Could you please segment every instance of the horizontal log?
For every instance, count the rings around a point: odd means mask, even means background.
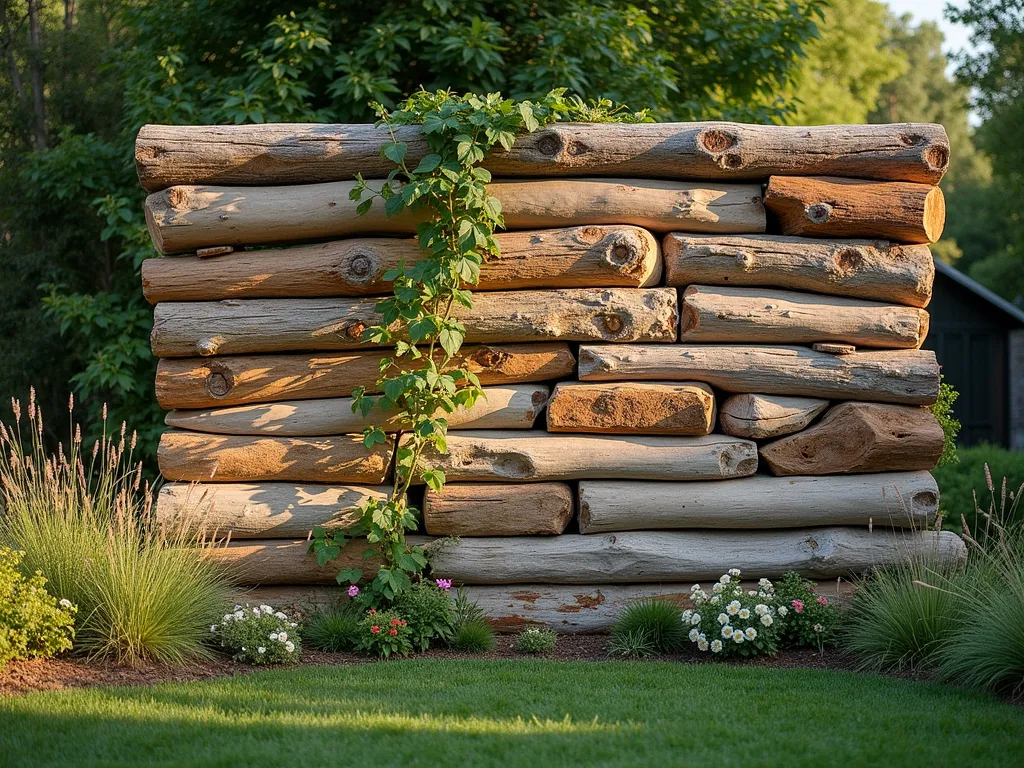
[[[759,474],[727,483],[695,482],[685,484],[632,481],[583,480],[579,485],[579,531],[585,534],[654,529],[726,528],[733,529],[764,529],[843,525],[911,527],[922,530],[934,521],[939,507],[939,489],[929,472],[886,472],[884,473],[821,477],[803,476],[780,478]]]
[[[935,271],[930,249],[925,245],[902,245],[883,240],[819,239],[765,235],[729,236],[690,235],[671,233],[664,239],[663,252],[667,285],[686,286],[693,284],[774,287],[926,307],[930,301]]]
[[[905,532],[893,533],[883,529],[829,527],[805,529],[752,531],[718,531],[626,532],[596,536],[568,535],[546,537],[463,538],[456,543],[444,539],[431,544],[433,571],[467,584],[595,584],[641,582],[680,582],[715,579],[732,567],[740,568],[745,573],[775,578],[794,570],[809,578],[822,579],[842,577],[900,563],[910,556],[930,556],[936,564],[950,564],[965,561],[967,549],[959,536],[949,531]]]
[[[815,342],[810,345],[813,351],[826,353],[836,355],[844,355],[851,354],[857,351],[857,347],[852,344],[837,342]]]
[[[231,539],[274,538],[305,538],[314,527],[347,528],[359,521],[359,506],[370,500],[385,500],[391,490],[391,486],[319,485],[298,485],[287,483],[232,483],[214,484],[168,483],[161,488],[155,507],[156,519],[163,525],[184,530],[193,535],[223,539],[230,533]]]
[[[929,315],[924,309],[847,298],[831,297],[799,292],[759,288],[712,287],[691,285],[682,293],[680,341],[703,343],[764,343],[781,344],[832,341],[849,343],[868,348],[911,349],[920,347],[928,333]]]
[[[709,179],[757,180],[775,174],[817,174],[939,183],[949,164],[949,141],[941,124],[838,125],[805,127],[716,122],[635,124],[589,123],[559,123],[518,138],[510,152],[494,151],[482,163],[497,175],[538,177],[592,175]],[[359,124],[272,124],[225,126],[143,125],[135,144],[135,157],[139,180],[148,192],[179,184],[293,184],[347,180],[362,172],[363,176],[384,176],[395,166],[379,152],[392,138],[385,127]],[[429,150],[418,128],[411,126],[397,127],[396,138],[408,144],[406,162],[416,164]]]
[[[885,404],[848,402],[833,406],[817,424],[799,433],[782,438],[761,447],[760,455],[774,475],[822,475],[846,473],[930,470],[937,465],[944,448],[944,431],[936,418],[928,408]]]
[[[426,489],[423,508],[425,529],[428,534],[439,536],[491,536],[556,535],[562,533],[573,516],[573,490],[564,483],[507,484],[468,484],[449,483],[440,493]]]
[[[940,375],[934,352],[925,350],[906,350],[861,352],[841,357],[817,352],[804,347],[679,344],[670,346],[654,345],[581,345],[579,352],[579,379],[589,381],[658,380],[695,380],[732,393],[784,394],[825,398],[930,405],[937,399]]]
[[[362,341],[363,330],[382,321],[372,298],[339,298],[331,299],[245,299],[214,302],[166,302],[156,305],[151,342],[154,353],[161,357],[228,355],[267,352],[350,349],[371,346]],[[469,343],[534,342],[548,340],[581,341],[675,341],[678,333],[677,295],[674,288],[614,289],[561,289],[480,293],[473,296],[473,309],[459,308],[451,313],[463,322]]]
[[[715,401],[713,391],[705,384],[688,382],[666,383],[625,382],[621,383],[597,383],[564,382],[557,384],[547,408],[547,431],[553,432],[636,434],[707,435],[712,431],[715,421]]]
[[[829,401],[823,399],[755,394],[740,394],[729,397],[722,403],[719,414],[719,427],[724,434],[752,439],[766,439],[786,435],[802,430],[828,407]]]
[[[473,432],[449,432],[447,440],[448,453],[443,456],[429,450],[423,457],[424,468],[441,468],[449,481],[472,482],[528,482],[598,478],[670,480],[725,479],[753,474],[757,469],[755,443],[731,437],[715,435],[699,437],[560,435],[537,431],[480,431]]]
[[[353,398],[331,398],[287,401],[194,410],[176,410],[166,414],[165,423],[172,427],[216,434],[252,435],[305,436],[333,435],[360,432],[372,425],[380,426],[387,432],[396,432],[411,425],[396,416],[393,408],[388,414],[376,407],[366,416],[352,410]],[[449,427],[461,429],[530,429],[549,398],[550,386],[542,384],[522,384],[484,388],[484,396],[470,408],[460,407],[453,414],[440,411],[435,415],[447,419]]]
[[[157,399],[162,408],[196,408],[287,400],[348,396],[358,385],[375,392],[381,361],[393,353],[378,350],[314,355],[305,354],[166,359],[158,362],[156,381]],[[575,373],[575,358],[566,343],[536,343],[536,344],[464,346],[452,362],[452,367],[465,368],[476,374],[484,386],[553,380]]]
[[[882,182],[824,177],[803,177],[791,178],[772,176],[765,195],[765,205],[778,221],[782,234],[845,238],[852,237],[868,238],[875,237],[907,243],[933,243],[940,238],[945,222],[945,205],[942,192],[937,186],[902,182]]]
[[[355,211],[359,203],[348,198],[356,182],[339,182],[280,187],[177,186],[149,195],[145,205],[146,219],[154,245],[161,253],[178,253],[216,245],[270,245],[371,234],[413,234],[425,213],[409,210],[388,219],[381,199],[376,197],[368,213],[361,216]],[[745,184],[693,183],[639,179],[580,179],[576,180],[498,181],[488,185],[488,191],[500,201],[506,230],[542,229],[587,225],[632,225],[656,232],[683,231],[717,233],[764,233],[765,217],[759,185]],[[384,181],[370,179],[369,186],[378,190]]]
[[[269,481],[382,484],[387,477],[392,451],[392,439],[368,449],[364,448],[361,435],[346,435],[317,438],[226,436],[170,430],[163,433],[158,448],[158,463],[161,474],[169,480],[210,482]]]
[[[185,256],[144,260],[141,269],[144,293],[149,302],[214,300],[240,298],[363,296],[390,293],[393,284],[383,278],[387,271],[403,263],[410,266],[425,255],[414,238],[359,238],[283,249],[271,249],[237,252],[229,258],[211,260]],[[642,228],[625,226],[591,226],[523,232],[503,232],[496,236],[500,252],[483,262],[476,291],[568,287],[643,287],[659,284],[661,273],[658,240]]]

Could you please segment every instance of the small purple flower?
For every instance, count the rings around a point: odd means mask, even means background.
[[[349,596],[353,598],[359,594],[360,590],[358,586],[353,584],[349,587],[347,592]]]
[[[436,579],[436,584],[439,589],[444,590],[449,590],[452,586],[452,580],[448,579]]]

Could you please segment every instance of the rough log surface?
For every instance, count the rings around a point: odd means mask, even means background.
[[[143,292],[150,303],[250,298],[360,296],[390,293],[393,284],[383,279],[386,272],[402,263],[411,264],[425,256],[414,238],[360,238],[282,249],[247,251],[212,261],[187,256],[144,260],[142,267]],[[624,226],[591,226],[526,232],[507,232],[496,235],[501,252],[483,263],[476,291],[568,287],[644,287],[658,284],[662,273],[657,239],[643,228]]]
[[[163,359],[158,363],[156,381],[157,400],[163,408],[199,408],[249,403],[348,396],[357,385],[375,392],[381,359],[392,355],[387,350],[315,355],[295,355],[235,356],[216,358]],[[477,375],[483,385],[492,385],[553,380],[575,373],[575,358],[566,343],[537,343],[533,344],[465,346],[452,362],[453,367],[466,368]]]
[[[440,494],[428,489],[425,493],[423,511],[426,533],[437,536],[493,536],[556,535],[562,533],[572,518],[574,491],[565,483],[506,484],[467,484],[449,483]]]
[[[288,401],[193,410],[176,410],[166,414],[165,423],[172,427],[216,434],[300,436],[334,435],[359,432],[372,425],[380,426],[387,432],[395,432],[408,427],[408,423],[375,407],[366,418],[352,410],[353,398],[332,398]],[[444,417],[452,429],[530,429],[548,401],[550,386],[542,384],[521,384],[502,387],[485,387],[483,397],[470,408],[461,407],[453,413],[438,412],[438,417]]]
[[[483,164],[498,176],[569,176],[588,175],[753,180],[781,174],[817,174],[939,183],[949,164],[949,142],[942,125],[909,123],[885,125],[767,126],[727,122],[629,124],[556,124],[518,138],[511,152],[493,151]],[[234,126],[177,126],[143,125],[136,140],[135,157],[139,178],[147,192],[178,184],[294,184],[352,179],[358,171],[365,176],[385,176],[394,165],[380,156],[380,149],[392,140],[386,128],[369,125],[323,124],[273,124]],[[398,127],[396,136],[408,144],[407,162],[415,163],[429,151],[417,127]]]
[[[409,210],[388,219],[378,197],[366,215],[357,215],[358,202],[348,199],[354,181],[283,187],[176,186],[150,195],[145,204],[146,219],[153,242],[161,253],[179,253],[216,245],[270,245],[374,234],[414,234],[423,214]],[[717,233],[764,233],[765,214],[759,185],[744,184],[690,183],[643,179],[580,179],[576,180],[496,181],[487,188],[500,201],[507,230],[540,229],[587,225],[634,225],[656,232],[683,231]],[[368,180],[371,187],[380,188],[384,180]]]
[[[364,329],[381,322],[372,298],[338,298],[334,299],[245,299],[214,302],[166,302],[156,305],[151,342],[154,353],[160,357],[203,356],[315,350],[336,350],[370,346],[361,340]],[[677,292],[673,288],[558,289],[475,294],[471,311],[461,306],[452,314],[463,322],[469,343],[532,342],[550,340],[579,341],[635,341],[674,342],[678,332]]]
[[[777,219],[783,234],[831,237],[876,237],[908,243],[931,243],[939,240],[945,223],[945,206],[942,192],[937,186],[900,182],[882,182],[822,177],[791,178],[771,177],[765,196],[765,205]]]
[[[760,474],[726,483],[694,482],[685,484],[626,481],[583,480],[579,485],[579,528],[584,534],[634,530],[707,528],[752,529],[794,528],[831,525],[887,526],[925,528],[934,521],[939,505],[939,489],[930,473],[922,471],[819,477],[778,478]]]
[[[937,465],[944,446],[944,433],[935,416],[926,408],[873,403],[842,403],[830,409],[819,423],[799,433],[782,438],[760,448],[760,455],[774,475],[820,475],[846,473],[930,470]]]
[[[902,245],[882,240],[826,240],[773,235],[707,236],[673,233],[664,238],[663,253],[667,285],[686,286],[690,284],[776,287],[924,307],[930,302],[935,270],[931,253],[927,245]]]
[[[620,383],[595,383],[564,382],[557,384],[547,408],[547,431],[555,432],[638,434],[707,435],[712,431],[715,421],[715,401],[713,392],[707,385],[693,382],[663,383],[628,382]]]
[[[160,490],[155,509],[157,520],[162,524],[182,527],[191,534],[223,539],[230,533],[231,539],[306,537],[314,527],[346,528],[356,524],[360,516],[359,505],[371,499],[385,500],[391,490],[390,486],[360,486],[298,485],[286,483],[246,483],[202,484],[168,483]]]
[[[591,584],[645,582],[679,582],[715,579],[732,567],[739,567],[744,573],[776,578],[791,570],[813,579],[844,577],[876,567],[896,565],[912,554],[933,556],[936,563],[963,562],[967,553],[962,539],[953,532],[893,532],[883,529],[829,527],[791,530],[737,531],[631,532],[587,536],[569,534],[553,537],[464,538],[456,543],[444,540],[431,545],[433,569],[457,581],[469,584]]]
[[[929,314],[923,309],[848,298],[831,297],[799,292],[759,288],[712,287],[692,285],[682,292],[680,342],[765,343],[782,344],[824,341],[844,342],[870,348],[911,349],[920,347],[928,332]]]
[[[579,379],[593,381],[654,380],[698,380],[728,392],[796,395],[825,398],[930,405],[937,399],[940,375],[934,352],[925,350],[904,350],[865,352],[839,356],[816,352],[804,347],[717,345],[681,345],[581,345],[579,352]]]
[[[278,437],[225,436],[170,430],[162,434],[158,449],[158,462],[161,473],[167,480],[211,482],[270,481],[382,484],[387,477],[392,451],[392,439],[369,450],[364,447],[361,435],[346,435],[303,439]]]
[[[443,469],[449,481],[480,482],[527,482],[597,478],[670,480],[723,479],[753,474],[756,470],[756,444],[740,439],[716,435],[702,437],[558,435],[544,432],[477,431],[460,433],[450,431],[447,442],[448,453],[440,456],[432,452],[424,455],[424,466]]]
[[[829,406],[829,401],[823,399],[754,394],[740,394],[729,397],[722,403],[719,413],[719,425],[722,432],[729,435],[752,439],[764,439],[778,437],[802,430]]]

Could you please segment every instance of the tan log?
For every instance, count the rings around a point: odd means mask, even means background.
[[[388,219],[379,197],[365,215],[356,214],[359,203],[348,198],[355,182],[335,182],[285,187],[176,186],[150,195],[146,202],[146,220],[154,244],[161,253],[178,253],[216,245],[271,245],[371,234],[413,234],[424,213],[409,210]],[[488,191],[500,201],[507,230],[541,229],[586,225],[632,225],[656,232],[683,231],[717,233],[764,233],[765,215],[758,184],[707,184],[641,179],[580,179],[576,180],[498,181],[488,185]],[[370,187],[380,188],[384,180],[369,180]]]
[[[157,519],[162,525],[186,531],[190,534],[223,539],[229,534],[232,539],[271,538],[305,538],[314,527],[347,528],[359,521],[359,506],[370,500],[387,500],[391,486],[319,485],[298,485],[287,483],[232,483],[210,484],[169,483],[161,487],[155,509]]]
[[[584,536],[464,538],[457,541],[439,540],[430,545],[432,571],[466,584],[520,584],[531,583],[578,584],[683,582],[717,578],[731,568],[740,568],[744,574],[758,574],[774,579],[792,570],[810,578],[833,578],[862,573],[871,568],[898,564],[911,556],[931,557],[934,564],[957,564],[966,558],[966,547],[958,535],[948,531],[917,532],[841,527],[805,529],[750,531],[646,531]]]
[[[547,408],[547,431],[552,432],[631,434],[705,435],[712,431],[715,421],[715,403],[713,391],[707,385],[694,382],[662,383],[629,382],[617,383],[597,383],[564,382],[557,384]]]
[[[881,182],[824,177],[787,177],[774,176],[769,180],[764,203],[778,221],[782,234],[847,238],[867,238],[876,237],[908,243],[931,243],[939,240],[945,223],[945,205],[942,191],[934,185],[902,182]]]
[[[549,482],[532,484],[452,483],[446,484],[440,493],[426,489],[423,508],[425,529],[428,534],[439,536],[491,536],[556,535],[562,533],[573,516],[573,491],[566,483]]]
[[[584,480],[579,483],[579,528],[585,534],[636,530],[710,528],[747,529],[795,528],[830,525],[890,526],[923,529],[934,521],[939,507],[939,489],[930,473],[922,471],[819,477],[802,476],[779,478],[761,474],[724,483],[694,482],[684,484],[635,481]]]
[[[166,302],[156,305],[151,342],[154,353],[161,357],[226,355],[308,350],[335,350],[371,346],[361,340],[364,329],[380,322],[380,316],[375,310],[375,298],[336,299],[246,299],[215,302]],[[463,322],[469,343],[533,342],[547,340],[584,341],[675,341],[678,333],[677,295],[674,288],[614,289],[562,289],[483,293],[474,295],[472,310],[460,307],[452,313]]]
[[[728,392],[782,394],[826,398],[928,405],[936,402],[939,385],[939,368],[933,352],[925,350],[864,351],[842,357],[816,352],[804,347],[678,344],[674,345],[581,345],[579,353],[579,379],[590,381],[671,380],[697,380]]]
[[[692,285],[682,292],[680,341],[688,343],[765,343],[780,344],[828,341],[846,342],[865,347],[897,349],[919,348],[928,333],[929,315],[924,309],[854,299],[761,288],[712,287]]]
[[[162,475],[168,480],[211,482],[233,482],[272,481],[380,484],[387,478],[392,451],[392,439],[368,449],[364,448],[361,434],[311,438],[226,436],[170,430],[162,434],[158,449],[158,464]]]
[[[558,123],[519,137],[510,152],[494,151],[483,162],[495,175],[548,177],[588,175],[707,179],[757,180],[778,174],[817,174],[939,183],[949,163],[949,141],[941,124],[832,125],[804,127],[718,122],[636,124],[590,123]],[[143,125],[135,144],[136,168],[144,189],[153,191],[177,184],[293,184],[347,180],[362,172],[363,176],[384,176],[395,167],[379,151],[392,140],[385,127],[356,124],[269,124],[234,126]],[[409,145],[406,162],[417,163],[429,150],[417,127],[398,127],[396,137]]]
[[[930,409],[913,406],[849,402],[837,405],[830,409],[818,424],[794,435],[782,438],[761,447],[760,454],[774,475],[822,475],[846,473],[929,470],[937,465],[944,446],[944,432]]]
[[[246,251],[212,261],[187,256],[145,260],[142,265],[143,292],[150,302],[249,298],[359,296],[390,293],[392,284],[384,279],[385,273],[403,263],[409,266],[425,256],[415,240],[401,238],[360,238],[282,249]],[[475,291],[567,287],[644,287],[659,284],[661,273],[658,240],[642,228],[625,226],[591,226],[497,234],[500,252],[483,263]]]
[[[424,468],[441,468],[449,481],[470,482],[528,482],[598,478],[670,480],[724,479],[749,475],[756,471],[756,445],[751,442],[726,436],[712,435],[700,437],[560,435],[537,431],[481,431],[471,432],[449,432],[447,442],[448,453],[440,456],[431,451],[424,454]]]
[[[820,399],[776,395],[740,394],[727,398],[720,407],[719,424],[721,431],[729,435],[752,439],[764,439],[782,436],[802,430],[829,406],[829,401]]]
[[[671,233],[664,239],[663,252],[667,285],[686,286],[693,284],[773,287],[844,296],[923,307],[930,302],[935,271],[930,249],[924,245],[901,245],[883,240],[828,240],[770,235],[724,236],[690,235]]]
[[[411,425],[396,417],[393,410],[386,414],[377,406],[366,416],[352,410],[352,397],[287,401],[196,410],[176,410],[166,414],[165,421],[168,426],[216,434],[299,436],[336,435],[362,431],[372,425],[380,426],[387,432],[396,432]],[[549,398],[550,387],[543,384],[523,384],[484,388],[484,396],[470,408],[460,407],[454,413],[438,412],[436,416],[445,418],[452,429],[530,429]]]
[[[173,359],[162,359],[157,366],[156,387],[157,400],[163,408],[198,408],[261,402],[348,396],[357,385],[375,392],[380,362],[393,353],[380,350],[313,355],[305,354]],[[537,343],[533,344],[464,346],[452,363],[453,368],[465,368],[477,375],[484,386],[551,380],[571,375],[575,370],[575,358],[566,343]]]
[[[844,355],[851,354],[857,351],[856,345],[843,343],[836,342],[815,342],[810,345],[813,351],[826,353],[836,355]]]

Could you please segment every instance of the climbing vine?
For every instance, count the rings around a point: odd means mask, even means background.
[[[504,99],[498,94],[481,95],[419,91],[393,111],[374,103],[379,125],[388,128],[392,141],[382,148],[382,155],[396,166],[378,187],[358,177],[350,195],[361,216],[381,201],[389,218],[411,209],[423,219],[416,232],[423,256],[412,265],[401,264],[384,276],[393,283],[393,294],[375,305],[383,321],[365,330],[363,341],[395,349],[393,356],[382,361],[374,395],[360,388],[353,392],[353,409],[368,418],[375,411],[403,425],[396,439],[394,485],[386,501],[372,499],[363,504],[358,524],[344,531],[314,530],[311,547],[321,566],[336,558],[351,539],[365,537],[370,546],[364,557],[379,557],[378,570],[361,595],[364,601],[374,606],[403,592],[421,575],[428,561],[421,547],[408,547],[404,533],[418,528],[419,510],[408,502],[409,487],[418,479],[437,492],[445,485],[445,473],[424,461],[430,453],[446,454],[447,418],[459,408],[471,407],[483,394],[478,377],[460,363],[459,353],[466,331],[456,314],[459,308],[472,308],[471,287],[477,284],[482,263],[499,252],[494,232],[503,227],[501,203],[486,190],[492,175],[480,165],[491,149],[510,150],[517,136],[559,121],[588,122],[645,122],[651,118],[605,100],[588,103],[557,88],[536,102]],[[419,124],[429,152],[413,163],[407,143],[397,140],[395,127]],[[372,426],[364,431],[364,445],[369,449],[388,440],[382,426]],[[344,568],[338,573],[338,583],[358,584],[364,577],[362,568]]]

